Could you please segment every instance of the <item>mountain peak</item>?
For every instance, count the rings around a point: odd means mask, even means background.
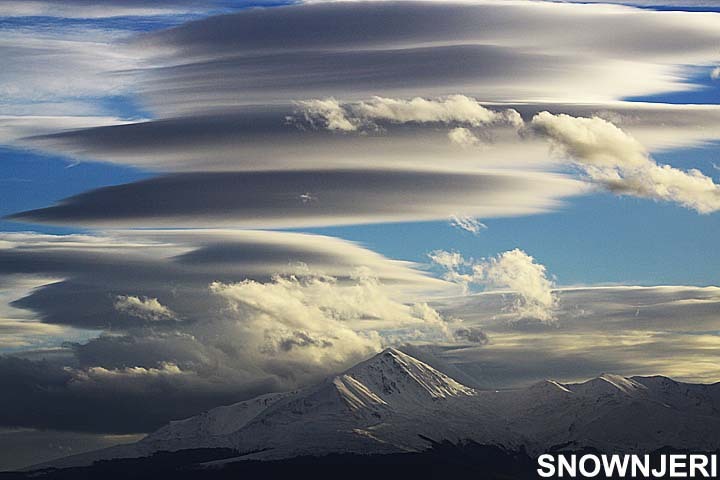
[[[528,386],[528,391],[534,393],[545,392],[549,394],[570,394],[574,393],[564,385],[556,381],[547,379],[537,382],[529,387]]]
[[[375,356],[351,368],[338,378],[350,378],[363,385],[386,403],[391,404],[401,399],[417,401],[428,397],[436,399],[474,394],[474,390],[460,383],[421,361],[395,348],[387,348]]]
[[[576,393],[587,394],[619,394],[633,396],[645,393],[648,390],[646,386],[630,378],[615,374],[604,373],[598,377],[579,384],[569,385],[570,389]]]

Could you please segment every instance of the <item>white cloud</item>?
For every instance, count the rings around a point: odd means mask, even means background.
[[[465,125],[476,127],[493,124],[520,127],[523,122],[518,112],[512,109],[497,111],[488,109],[472,98],[462,95],[453,95],[442,98],[432,99],[417,97],[408,100],[375,96],[369,101],[353,103],[340,103],[335,98],[318,99],[296,102],[302,109],[306,119],[313,124],[319,124],[330,130],[355,131],[365,128],[378,128],[375,122],[385,122],[402,124],[409,123],[442,123],[448,125]],[[450,138],[458,137],[460,133],[453,130]],[[470,132],[465,130],[466,137]]]
[[[176,319],[176,314],[167,307],[161,304],[157,298],[140,297],[129,295],[118,295],[113,305],[116,310],[134,317],[152,321],[156,321]]]
[[[357,123],[347,118],[346,113],[338,101],[332,98],[319,99],[297,102],[303,109],[304,116],[307,121],[314,125],[318,121],[322,122],[322,125],[329,130],[348,131],[354,131],[358,129]]]
[[[428,99],[417,97],[407,100],[392,98],[375,97],[367,102],[361,102],[350,106],[350,111],[360,118],[372,121],[386,121],[398,123],[408,123],[412,122],[425,123],[465,124],[475,127],[496,123],[508,124],[518,126],[523,123],[517,111],[511,109],[500,111],[493,111],[483,106],[476,100],[464,95],[452,95],[447,97],[438,99]]]
[[[468,293],[469,289],[469,285],[473,280],[472,272],[465,272],[469,262],[458,252],[451,252],[443,250],[436,250],[429,253],[428,257],[432,263],[440,267],[443,271],[442,278],[447,281],[455,283],[461,286],[464,292]]]
[[[105,112],[97,100],[99,97],[128,94],[132,89],[134,78],[130,71],[140,65],[141,52],[123,43],[122,38],[128,35],[126,31],[88,27],[84,28],[57,27],[44,29],[4,28],[0,40],[0,54],[3,59],[4,74],[0,80],[0,105],[4,114],[32,115],[40,117],[53,115],[58,117],[101,115]]]
[[[499,291],[439,300],[431,304],[446,317],[462,316],[464,329],[480,328],[492,341],[482,347],[472,348],[466,344],[442,350],[433,350],[444,360],[449,361],[480,382],[483,387],[510,387],[531,383],[548,378],[569,381],[591,378],[606,371],[626,375],[667,375],[682,381],[710,383],[720,380],[716,352],[720,345],[720,336],[716,335],[720,297],[720,287],[671,286],[649,287],[619,285],[606,287],[577,287],[559,288],[554,291],[562,300],[555,311],[554,327],[540,333],[532,326],[506,322],[508,318],[500,313],[507,295]]]
[[[274,358],[279,355],[313,364],[343,364],[350,358],[361,358],[389,343],[409,338],[417,339],[418,335],[427,340],[446,340],[450,337],[448,324],[435,310],[423,303],[407,305],[390,298],[386,287],[366,269],[355,271],[352,282],[339,282],[335,277],[313,274],[276,276],[269,282],[263,283],[250,280],[232,284],[212,283],[210,291],[228,301],[228,315],[242,325],[242,337],[250,349],[259,350],[261,356]]]
[[[0,115],[0,143],[7,144],[22,143],[23,137],[56,133],[64,131],[76,129],[97,127],[127,123],[118,118],[103,116],[65,116],[11,115]]]
[[[184,373],[177,365],[171,362],[160,362],[158,367],[128,367],[120,369],[110,369],[102,367],[91,367],[84,370],[79,370],[70,368],[66,369],[73,374],[76,381],[84,381],[104,379],[115,377],[129,378],[158,377],[183,375]]]
[[[517,293],[513,308],[519,317],[536,319],[547,322],[554,320],[554,311],[557,305],[557,300],[552,291],[554,282],[547,278],[546,267],[535,262],[535,259],[520,249],[515,249],[500,254],[496,257],[473,264],[473,281],[494,288],[508,288]]]
[[[586,5],[523,1],[411,2],[349,1],[264,9],[249,9],[238,14],[191,22],[174,29],[144,35],[140,40],[155,65],[142,71],[142,90],[153,110],[165,117],[222,111],[241,106],[278,103],[301,99],[334,97],[346,101],[376,95],[408,99],[460,92],[490,102],[556,102],[605,103],[628,97],[692,89],[687,65],[708,65],[718,61],[717,14],[674,11],[659,12],[613,5]],[[401,115],[405,105],[381,106],[391,116]],[[608,30],[615,32],[613,43],[605,41]],[[273,25],[288,25],[280,34]],[[652,41],[662,34],[663,42]]]
[[[209,9],[211,5],[200,6],[198,2],[177,0],[146,3],[135,1],[108,1],[101,4],[80,0],[59,1],[55,0],[4,0],[0,6],[0,16],[10,17],[39,16],[66,18],[93,19],[127,16],[141,16],[166,15],[188,13],[197,13]]]
[[[475,235],[479,234],[481,230],[488,229],[486,225],[474,218],[469,216],[455,216],[455,215],[451,217],[450,222],[451,226],[466,231]]]
[[[466,259],[459,253],[439,250],[430,253],[429,257],[432,263],[442,268],[444,279],[461,285],[467,292],[471,286],[476,285],[488,290],[507,289],[513,292],[515,296],[507,308],[514,319],[532,319],[551,324],[554,320],[558,301],[553,292],[554,283],[547,276],[546,267],[535,262],[534,258],[520,249],[514,249],[490,258],[477,261]]]
[[[712,70],[710,75],[713,80],[717,80],[720,79],[720,67],[717,67]]]
[[[463,147],[471,147],[477,145],[480,141],[477,136],[468,129],[464,127],[456,127],[448,132],[448,137],[451,141],[456,144]]]
[[[696,169],[685,171],[666,165],[659,165],[652,160],[644,146],[634,138],[610,122],[598,117],[575,117],[564,114],[555,115],[548,112],[541,112],[533,117],[530,125],[535,132],[550,139],[554,145],[571,158],[586,174],[593,181],[617,193],[674,202],[701,213],[711,213],[720,209],[720,186]]]

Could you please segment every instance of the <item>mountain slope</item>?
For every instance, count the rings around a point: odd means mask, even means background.
[[[714,450],[720,447],[720,385],[689,385],[661,377],[625,377],[607,374],[579,384],[564,384],[547,380],[523,389],[500,391],[479,391],[466,386],[424,363],[396,349],[387,350],[315,386],[292,392],[266,395],[244,402],[214,409],[189,419],[172,422],[137,443],[54,461],[53,466],[83,465],[102,458],[139,457],[156,451],[211,447],[227,447],[250,453],[242,458],[266,459],[348,452],[359,453],[392,453],[424,450],[429,440],[472,440],[478,443],[526,448],[531,452],[546,451],[557,444],[580,448],[588,446],[605,451],[647,451],[666,446]]]

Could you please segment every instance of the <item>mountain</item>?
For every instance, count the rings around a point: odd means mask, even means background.
[[[480,444],[526,449],[530,452],[543,452],[557,446],[568,448],[596,448],[603,451],[651,451],[666,446],[707,451],[720,449],[720,385],[686,385],[664,377],[625,377],[607,374],[583,383],[565,384],[547,380],[523,389],[497,391],[475,390],[409,355],[390,348],[340,374],[311,387],[292,392],[269,394],[247,401],[214,409],[191,418],[172,422],[136,443],[65,458],[45,465],[59,467],[85,465],[100,459],[143,457],[155,452],[203,448],[230,448],[247,453],[242,459],[273,459],[346,452],[370,454],[424,451],[432,442],[470,440]]]

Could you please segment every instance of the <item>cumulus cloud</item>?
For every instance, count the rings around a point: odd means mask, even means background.
[[[531,120],[531,127],[535,132],[548,138],[580,167],[590,179],[617,193],[674,202],[703,214],[720,210],[720,185],[715,184],[712,179],[696,169],[685,171],[666,165],[660,165],[654,162],[642,144],[612,123],[599,117],[584,118],[561,114],[557,115],[541,111]]]
[[[720,67],[717,67],[712,70],[710,75],[711,77],[711,79],[716,80],[720,79]]]
[[[551,324],[554,320],[558,301],[553,291],[554,283],[547,276],[546,266],[537,263],[533,257],[518,248],[489,258],[476,261],[464,258],[460,253],[440,250],[432,252],[428,255],[432,263],[438,266],[444,271],[443,278],[449,281],[458,283],[467,291],[473,286],[479,286],[489,290],[506,289],[512,291],[515,295],[510,304],[506,306],[513,318],[517,320],[530,319]]]
[[[453,332],[456,339],[469,342],[475,344],[485,345],[489,343],[490,339],[489,339],[488,335],[479,328],[475,327],[462,327],[457,329]]]
[[[433,310],[425,305],[406,305],[395,301],[386,295],[384,286],[366,271],[359,271],[354,274],[354,282],[349,285],[342,285],[333,277],[312,275],[275,276],[268,284],[248,280],[234,284],[213,283],[210,287],[211,292],[227,300],[231,313],[242,319],[243,327],[242,337],[250,344],[262,345],[260,351],[273,357],[280,353],[298,360],[302,358],[317,365],[346,364],[348,358],[360,358],[380,349],[384,342],[383,330],[391,330],[393,339],[399,339],[405,330],[415,339],[419,332],[425,332],[426,339],[448,339],[448,328],[445,321]]]
[[[454,227],[468,232],[474,235],[479,234],[481,230],[487,229],[487,226],[478,220],[472,217],[466,216],[459,216],[453,215],[450,220],[450,224]]]
[[[330,130],[336,130],[348,132],[366,129],[378,129],[383,122],[402,124],[411,123],[439,123],[447,125],[465,125],[476,127],[493,124],[520,127],[524,123],[517,110],[507,109],[499,111],[490,110],[474,99],[463,95],[452,95],[444,98],[428,99],[417,97],[407,100],[394,98],[374,97],[370,101],[342,104],[333,98],[308,100],[297,102],[306,120],[315,126],[319,125]],[[449,138],[453,141],[467,146],[477,142],[477,138],[466,128],[455,128],[449,132]]]
[[[473,280],[472,273],[464,273],[469,262],[458,252],[451,252],[443,250],[436,250],[428,254],[428,257],[434,265],[439,266],[443,271],[442,278],[450,282],[456,283],[462,286],[463,290],[467,293],[469,285]]]
[[[176,314],[172,312],[169,308],[161,304],[157,298],[140,297],[129,295],[118,295],[113,305],[116,310],[134,317],[152,321],[170,320],[176,318]]]
[[[465,147],[469,147],[477,145],[480,141],[479,138],[468,129],[463,127],[456,127],[448,132],[448,137],[450,141],[460,146]]]
[[[554,320],[554,310],[557,304],[557,300],[553,292],[553,282],[547,278],[546,267],[535,262],[535,259],[520,249],[500,253],[497,257],[473,264],[473,281],[497,288],[508,288],[518,294],[513,306],[514,311],[522,318],[526,317],[547,322]]]
[[[318,121],[322,122],[322,125],[329,130],[350,131],[354,131],[358,129],[357,121],[347,118],[345,111],[337,100],[332,98],[297,102],[303,109],[304,118],[313,125]]]
[[[0,312],[11,312],[28,325],[22,334],[31,335],[39,330],[55,336],[55,343],[37,345],[49,349],[0,357],[0,381],[8,387],[0,392],[0,425],[126,433],[150,430],[172,419],[181,418],[211,407],[272,391],[296,388],[348,367],[386,346],[407,341],[453,342],[458,320],[445,318],[418,297],[458,291],[450,285],[414,268],[413,264],[391,260],[352,243],[333,238],[293,233],[209,230],[143,230],[94,235],[45,235],[25,233],[0,235],[0,282],[4,282]],[[16,337],[12,345],[0,345],[4,353],[14,353],[18,338],[15,323],[0,322],[0,331]],[[20,274],[37,278],[23,290],[13,277]],[[89,406],[101,404],[117,413],[108,416],[103,408],[88,414]],[[85,330],[86,335],[70,335],[65,327]],[[137,415],[136,405],[143,405],[143,415]]]

